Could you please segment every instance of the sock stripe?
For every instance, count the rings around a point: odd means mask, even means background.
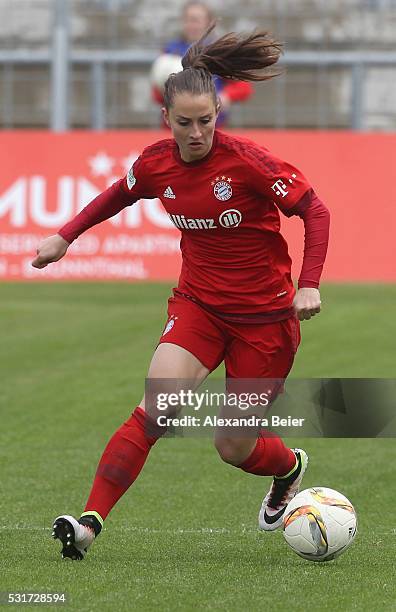
[[[296,462],[293,468],[286,474],[282,476],[276,476],[277,481],[278,480],[285,479],[292,475],[296,470],[299,466],[299,462],[297,456],[296,458]]]
[[[91,516],[93,516],[98,520],[103,528],[104,520],[100,515],[100,514],[95,511],[85,511],[81,514],[80,518],[81,518],[88,515]]]

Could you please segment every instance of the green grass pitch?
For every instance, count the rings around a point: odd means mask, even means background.
[[[335,610],[396,610],[395,567],[396,540],[395,439],[288,439],[290,445],[296,442],[308,451],[311,462],[303,485],[326,485],[344,492],[356,506],[360,529],[354,546],[336,561],[325,564],[310,563],[297,557],[286,545],[280,532],[261,534],[256,528],[258,508],[271,481],[244,473],[221,462],[208,439],[166,439],[156,445],[140,477],[108,517],[104,531],[82,563],[60,560],[59,544],[50,538],[52,520],[59,513],[79,514],[86,499],[99,457],[108,438],[139,402],[149,360],[163,326],[169,285],[152,284],[4,283],[0,286],[0,402],[1,408],[0,591],[67,592],[71,610],[172,610],[278,611]],[[303,342],[293,369],[293,377],[396,377],[395,345],[396,331],[396,286],[324,285],[322,289],[323,313],[303,325]]]

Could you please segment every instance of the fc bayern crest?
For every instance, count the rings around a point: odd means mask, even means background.
[[[232,178],[220,177],[216,177],[216,182],[212,181],[212,185],[214,185],[214,194],[217,199],[221,201],[226,201],[230,199],[232,195],[232,188],[230,184]]]

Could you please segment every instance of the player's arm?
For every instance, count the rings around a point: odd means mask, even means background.
[[[280,210],[288,217],[298,215],[304,221],[305,233],[304,254],[302,267],[298,283],[298,289],[293,304],[297,315],[300,320],[309,319],[320,311],[321,305],[319,286],[320,279],[327,251],[329,232],[329,211],[315,193],[307,180],[301,172],[293,166],[277,158],[261,147],[257,147],[255,161],[249,163],[252,181],[257,190],[275,203]]]
[[[65,255],[70,244],[84,232],[90,228],[114,216],[127,206],[132,204],[143,197],[152,198],[148,193],[144,185],[139,158],[126,176],[115,183],[89,203],[81,212],[59,230],[57,234],[44,239],[39,245],[36,258],[32,262],[32,266],[40,269],[45,267],[50,263],[58,261]]]
[[[307,320],[316,314],[320,312],[321,306],[319,287],[320,280],[327,252],[329,234],[330,216],[329,211],[311,188],[290,212],[298,216],[303,220],[305,232],[304,253],[302,267],[298,283],[298,290],[293,302],[296,313],[300,320]]]

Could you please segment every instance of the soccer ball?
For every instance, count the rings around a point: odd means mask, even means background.
[[[172,54],[163,54],[155,60],[151,68],[150,78],[153,85],[155,85],[163,93],[165,83],[170,74],[179,72],[183,70],[180,56]]]
[[[284,514],[283,523],[283,532],[286,541],[297,554],[305,559],[313,561],[326,561],[333,560],[341,554],[352,544],[357,532],[357,519],[355,511],[350,501],[342,494],[332,489],[324,487],[312,487],[297,494],[288,505]]]

